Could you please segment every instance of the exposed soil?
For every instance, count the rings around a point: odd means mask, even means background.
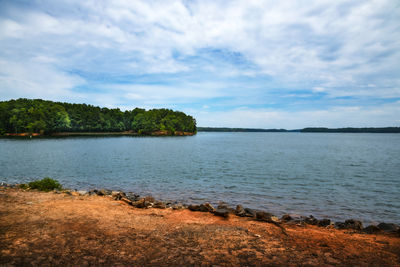
[[[87,266],[91,265],[114,266],[124,265],[137,266],[264,266],[276,265],[283,266],[305,265],[320,266],[348,266],[400,266],[400,237],[386,235],[372,235],[307,225],[302,226],[283,224],[288,236],[284,235],[281,229],[273,224],[260,222],[247,218],[232,216],[226,219],[208,213],[192,212],[186,209],[177,211],[169,209],[137,209],[109,197],[91,196],[79,196],[12,189],[0,189],[0,265],[10,266],[17,265],[52,266],[56,265]]]

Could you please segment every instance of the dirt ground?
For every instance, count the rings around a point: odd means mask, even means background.
[[[400,266],[400,238],[394,236],[361,234],[347,231],[309,226],[302,226],[283,224],[288,236],[284,235],[281,229],[273,224],[255,221],[249,218],[242,218],[231,215],[227,220],[209,213],[193,212],[188,210],[154,209],[137,209],[109,197],[91,196],[78,196],[11,189],[0,189],[0,266],[88,266],[92,265],[99,266],[237,266],[331,266]]]

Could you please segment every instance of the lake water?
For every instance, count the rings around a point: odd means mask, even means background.
[[[361,219],[364,223],[389,222],[400,223],[400,134],[286,133],[200,133],[195,136],[189,137],[82,137],[38,139],[0,139],[0,181],[11,183],[20,183],[47,176],[57,179],[66,187],[83,189],[104,188],[130,191],[144,195],[150,194],[159,199],[181,201],[185,203],[200,203],[206,201],[213,203],[223,201],[232,205],[241,204],[246,207],[269,211],[278,215],[285,213],[305,215],[313,215],[319,218],[330,218],[336,221],[352,218]]]

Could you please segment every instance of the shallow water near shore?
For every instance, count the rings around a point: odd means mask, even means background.
[[[216,203],[223,201],[231,205],[241,204],[247,207],[269,211],[278,215],[285,213],[304,215],[313,215],[318,218],[330,218],[336,221],[352,218],[361,219],[364,223],[389,222],[400,223],[400,134],[288,133],[199,133],[195,136],[187,137],[88,137],[21,139],[0,139],[0,181],[11,183],[20,183],[47,176],[57,179],[66,187],[84,189],[105,188],[130,191],[143,195],[150,194],[159,199],[180,201],[186,203],[200,203],[206,201]]]

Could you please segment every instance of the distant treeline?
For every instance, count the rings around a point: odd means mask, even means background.
[[[303,132],[317,132],[338,133],[400,133],[400,127],[388,127],[374,128],[370,127],[362,128],[354,128],[350,127],[346,128],[333,128],[335,129],[329,128],[316,127],[314,128],[305,128],[300,131]]]
[[[393,127],[371,128],[334,128],[336,129],[318,127],[312,128],[307,128],[294,130],[278,129],[264,129],[242,128],[237,128],[215,127],[197,127],[198,132],[306,132],[315,132],[338,133],[400,133],[400,127]]]
[[[37,133],[48,134],[60,132],[114,132],[131,131],[141,134],[148,134],[159,131],[163,131],[172,134],[179,132],[183,132],[196,133],[196,122],[194,118],[182,112],[165,109],[157,109],[147,110],[138,108],[128,111],[122,111],[118,108],[114,109],[102,108],[85,104],[75,104],[47,101],[39,99],[18,99],[16,100],[4,101],[0,102],[0,134],[9,133]]]
[[[197,130],[203,132],[286,132],[289,130],[281,129],[265,129],[245,128],[236,128],[216,127],[197,127]]]

